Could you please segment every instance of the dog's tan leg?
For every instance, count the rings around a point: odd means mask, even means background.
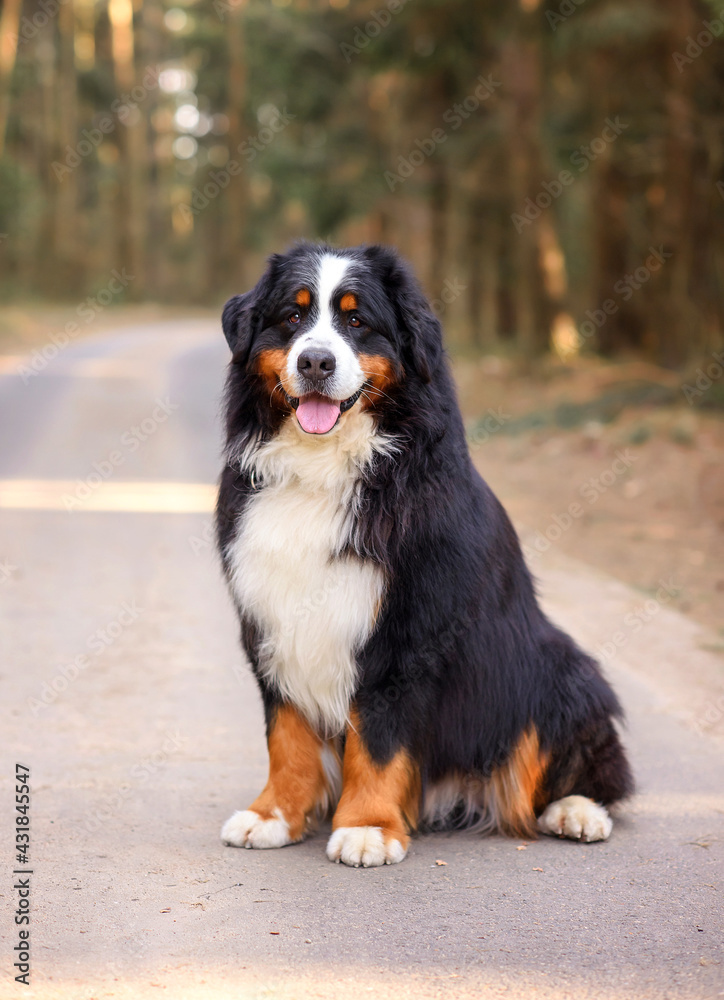
[[[544,781],[549,761],[548,755],[540,750],[537,732],[532,727],[522,735],[507,761],[492,774],[487,791],[488,805],[498,827],[504,834],[531,838],[536,836],[536,815],[545,803]]]
[[[316,813],[324,812],[334,800],[335,770],[339,770],[339,760],[333,747],[319,738],[299,712],[290,705],[281,705],[270,722],[268,741],[269,757],[269,778],[263,791],[248,809],[234,813],[222,828],[221,837],[224,843],[237,847],[264,848],[280,847],[301,840],[310,827]]]
[[[409,831],[416,826],[419,811],[421,788],[419,769],[404,750],[399,750],[385,766],[373,761],[365,745],[358,715],[353,711],[347,731],[343,765],[343,786],[342,795],[333,819],[333,832],[327,846],[328,859],[357,867],[367,867],[400,862],[405,857],[409,842]]]

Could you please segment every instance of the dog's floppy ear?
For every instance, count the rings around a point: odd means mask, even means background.
[[[442,330],[441,325],[414,279],[407,276],[411,284],[409,289],[401,289],[400,308],[413,367],[424,383],[429,383],[442,355]]]
[[[264,304],[272,285],[272,273],[275,266],[275,258],[271,258],[268,269],[257,284],[251,291],[234,296],[225,303],[222,315],[222,328],[232,353],[232,360],[238,364],[243,364],[247,361],[254,337],[262,326],[264,315]]]
[[[244,294],[236,295],[227,301],[224,307],[222,315],[222,329],[231,350],[234,362],[243,364],[247,360],[253,337],[255,323],[252,313],[252,302],[254,298],[254,290]]]
[[[375,245],[366,248],[365,255],[378,266],[383,267],[384,279],[397,313],[402,341],[402,347],[408,363],[424,382],[429,383],[442,355],[442,330],[439,322],[414,276],[394,251],[386,247]]]

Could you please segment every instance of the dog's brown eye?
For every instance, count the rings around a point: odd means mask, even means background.
[[[354,314],[349,317],[348,322],[351,327],[357,328],[361,326],[361,321],[357,315]]]
[[[294,325],[299,324],[301,317],[300,311],[296,310],[290,314],[287,321]]]

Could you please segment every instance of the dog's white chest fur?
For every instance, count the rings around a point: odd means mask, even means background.
[[[341,554],[353,527],[353,512],[361,466],[373,460],[375,451],[387,451],[389,442],[375,434],[370,417],[363,413],[349,414],[331,436],[307,438],[290,420],[274,439],[241,461],[251,466],[264,485],[250,500],[242,514],[236,537],[228,553],[233,591],[243,611],[252,617],[262,632],[261,667],[286,699],[295,704],[312,723],[331,735],[344,727],[357,677],[356,654],[372,631],[384,590],[384,575],[377,564]]]

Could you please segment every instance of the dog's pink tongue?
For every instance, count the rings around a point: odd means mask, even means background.
[[[333,428],[340,414],[340,403],[321,396],[312,394],[300,400],[296,410],[297,417],[301,426],[306,433],[325,434]]]

